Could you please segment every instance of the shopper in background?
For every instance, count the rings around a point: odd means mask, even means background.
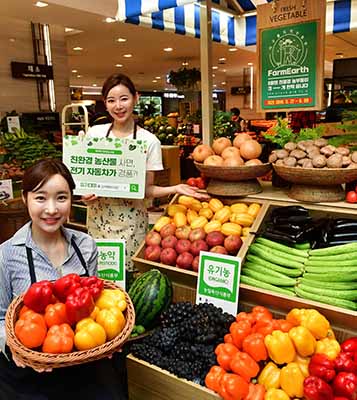
[[[207,195],[197,192],[197,189],[184,184],[167,187],[161,187],[154,185],[154,171],[163,170],[160,141],[153,134],[137,125],[133,115],[133,109],[139,97],[134,85],[130,78],[122,74],[113,74],[103,83],[102,94],[106,108],[112,119],[111,123],[95,126],[88,130],[87,137],[97,137],[128,138],[143,140],[147,142],[148,148],[146,159],[146,198],[159,198],[177,193],[192,196],[202,200],[207,199]],[[141,242],[144,238],[148,228],[148,215],[144,200],[99,197],[92,195],[87,195],[82,197],[88,206],[88,232],[95,238],[124,239],[126,244],[126,266],[129,271],[134,269],[131,258]]]
[[[87,234],[62,227],[69,217],[75,184],[67,167],[60,161],[52,159],[45,159],[39,161],[25,172],[22,183],[22,195],[31,220],[16,232],[13,237],[0,245],[0,400],[51,400],[55,399],[82,400],[116,399],[109,394],[109,387],[97,383],[98,367],[109,364],[110,360],[106,360],[72,367],[60,368],[53,370],[35,370],[25,366],[11,353],[6,345],[5,320],[5,313],[13,299],[27,290],[33,282],[44,280],[53,280],[70,273],[76,273],[82,276],[96,275],[98,253],[95,241]]]

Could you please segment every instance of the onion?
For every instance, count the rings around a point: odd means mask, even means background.
[[[208,157],[207,157],[204,162],[204,165],[217,166],[222,166],[223,164],[223,158],[217,155],[212,155]]]
[[[247,160],[256,159],[260,156],[262,152],[262,148],[260,144],[257,141],[253,140],[248,140],[244,142],[243,142],[240,147],[240,153],[243,158]]]
[[[238,133],[233,142],[233,146],[237,147],[239,149],[242,143],[248,140],[252,140],[251,136],[245,133]]]

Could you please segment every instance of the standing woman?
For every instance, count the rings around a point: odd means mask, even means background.
[[[76,273],[82,276],[96,275],[98,253],[95,241],[87,234],[62,227],[70,215],[73,190],[75,186],[72,176],[66,166],[60,161],[52,159],[45,159],[39,161],[25,172],[22,183],[22,196],[31,220],[18,230],[13,237],[0,245],[0,399],[13,400],[93,399],[111,399],[105,396],[105,387],[101,387],[98,395],[99,386],[95,384],[95,363],[56,369],[52,371],[34,370],[25,366],[12,355],[6,345],[5,320],[6,310],[13,299],[27,290],[33,282],[44,280],[55,280],[70,273]]]
[[[132,138],[147,141],[148,147],[146,159],[146,198],[158,198],[177,193],[193,196],[199,199],[207,199],[207,195],[197,192],[197,189],[184,184],[167,187],[154,186],[154,171],[163,170],[160,141],[153,134],[137,125],[133,117],[133,109],[139,98],[138,94],[132,81],[124,74],[115,74],[107,78],[103,85],[102,94],[106,107],[112,119],[112,123],[94,126],[88,130],[87,137]],[[87,195],[82,197],[88,205],[88,232],[95,238],[104,238],[123,239],[126,243],[126,269],[132,271],[134,267],[131,258],[145,236],[148,226],[148,216],[144,200],[136,200],[116,198],[99,198],[94,195]]]

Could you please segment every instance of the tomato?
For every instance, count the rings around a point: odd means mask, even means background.
[[[197,186],[196,183],[196,178],[192,177],[188,179],[187,182],[188,185],[196,187]]]
[[[357,193],[354,191],[349,191],[346,196],[346,201],[350,203],[356,203],[357,201]]]
[[[196,181],[196,186],[200,189],[204,189],[206,188],[206,184],[205,180],[201,177],[199,177],[195,179]]]

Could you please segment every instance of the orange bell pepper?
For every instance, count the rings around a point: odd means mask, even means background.
[[[49,328],[54,325],[59,325],[67,323],[68,325],[68,320],[66,312],[66,307],[64,303],[60,303],[50,304],[46,307],[44,316],[46,323]]]
[[[34,311],[32,310],[28,307],[25,305],[20,309],[19,315],[19,319],[26,311]]]
[[[257,384],[249,383],[249,390],[248,395],[243,399],[246,400],[264,400],[264,398],[266,391],[264,386],[260,384]]]
[[[274,325],[274,330],[279,330],[283,332],[289,332],[291,328],[295,327],[294,326],[293,324],[285,319],[277,319],[273,321]]]
[[[255,324],[253,328],[253,332],[260,333],[265,337],[266,336],[272,333],[275,329],[274,320],[270,319],[262,319]]]
[[[244,352],[237,352],[233,357],[230,364],[231,370],[235,373],[239,375],[243,378],[248,382],[259,373],[260,368],[256,361],[248,354]]]
[[[259,322],[260,321],[270,321],[273,319],[273,315],[272,314],[266,307],[262,306],[254,306],[252,310],[252,314],[255,320],[255,321]]]
[[[238,322],[242,320],[248,321],[252,326],[255,322],[255,319],[252,313],[241,312],[237,314],[236,318],[236,322]]]
[[[226,334],[224,337],[224,342],[227,343],[233,343],[233,338],[231,334]]]
[[[210,369],[205,378],[205,383],[206,387],[218,393],[220,389],[220,381],[223,376],[226,372],[224,369],[219,366],[213,365]]]
[[[230,343],[221,343],[216,347],[215,352],[217,359],[218,364],[226,371],[230,371],[230,363],[233,357],[238,351],[237,347],[234,344]]]
[[[15,324],[15,333],[17,337],[24,346],[31,349],[41,346],[45,338],[47,333],[47,329],[46,324],[44,318],[41,314],[36,313],[33,311],[29,310],[24,312],[17,322]]]
[[[64,353],[68,353],[72,351],[74,342],[74,333],[72,329],[69,324],[65,323],[59,325],[55,325],[51,326],[44,341],[42,348],[42,352],[57,354]]]
[[[264,336],[260,333],[252,333],[246,337],[243,341],[242,347],[244,352],[248,353],[254,360],[258,362],[266,360],[268,357],[268,355],[266,347],[264,343]]]
[[[230,332],[232,336],[233,342],[234,345],[239,349],[241,349],[244,338],[248,336],[251,332],[252,331],[250,322],[246,320],[242,320],[238,322],[233,322],[230,327]]]
[[[221,397],[225,400],[241,400],[245,398],[248,394],[249,390],[249,385],[241,376],[234,374],[229,373],[225,373],[222,377],[220,381],[220,388],[219,393]]]

